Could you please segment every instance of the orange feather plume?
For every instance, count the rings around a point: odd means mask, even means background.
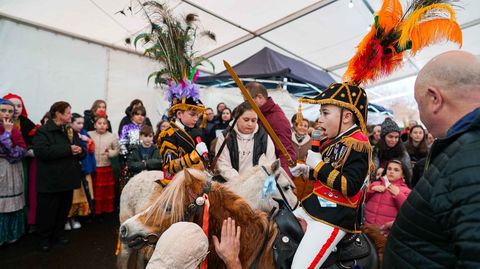
[[[397,26],[401,20],[403,15],[403,9],[401,4],[399,0],[384,0],[381,9],[377,13],[379,26],[383,27],[387,33],[388,32]]]

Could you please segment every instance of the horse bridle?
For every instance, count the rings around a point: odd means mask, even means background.
[[[192,222],[198,224],[201,228],[202,226],[198,221],[200,214],[203,210],[205,202],[204,196],[210,192],[212,184],[211,179],[208,179],[203,189],[203,193],[197,196],[190,194],[192,201],[188,206],[182,218],[182,221],[188,221],[193,211],[194,213],[194,218]],[[150,245],[154,248],[159,239],[159,234],[151,233],[145,236],[140,235],[130,241],[135,243],[133,249],[140,249],[146,246],[146,245]]]
[[[282,198],[289,210],[293,211],[292,212],[298,207],[299,203],[299,202],[292,208],[288,202],[288,201],[286,198],[286,196],[278,182],[278,179],[275,177],[274,177],[277,188],[279,191]],[[261,167],[263,170],[267,175],[268,176],[272,176],[268,171],[265,166],[262,165]]]

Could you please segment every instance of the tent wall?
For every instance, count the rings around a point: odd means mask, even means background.
[[[95,99],[106,99],[108,106],[107,111],[115,131],[120,120],[124,115],[124,110],[133,98],[139,98],[143,100],[147,109],[147,113],[153,122],[157,122],[161,115],[156,110],[158,97],[152,84],[148,85],[146,80],[149,73],[156,69],[156,64],[149,59],[138,55],[117,50],[43,30],[5,20],[0,20],[0,92],[2,96],[8,92],[17,93],[23,97],[30,118],[37,123],[55,101],[64,100],[72,104],[72,111],[81,113],[90,107]]]

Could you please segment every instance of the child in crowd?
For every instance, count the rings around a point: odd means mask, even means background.
[[[120,145],[120,159],[121,163],[119,185],[120,194],[124,187],[128,182],[132,174],[128,169],[126,164],[127,158],[130,152],[137,147],[140,143],[140,130],[143,126],[145,122],[146,112],[145,108],[142,106],[132,108],[131,116],[131,121],[132,123],[124,125],[122,128],[120,137],[119,141]]]
[[[107,119],[107,115],[104,113],[97,113],[94,124],[95,130],[88,133],[95,143],[95,156],[97,165],[96,170],[93,174],[93,182],[95,197],[95,214],[110,213],[114,211],[115,186],[115,181],[110,159],[111,158],[118,156],[119,150],[119,146],[117,136],[107,131],[108,126]]]
[[[160,157],[158,149],[153,142],[153,130],[150,126],[146,125],[140,129],[140,144],[136,148],[132,150],[128,156],[127,161],[127,166],[129,171],[134,175],[144,170],[162,170],[162,161]]]
[[[377,225],[381,226],[394,221],[400,208],[407,198],[411,191],[408,187],[405,181],[409,181],[406,164],[403,163],[399,160],[395,159],[389,161],[382,177],[370,184],[366,193],[365,220],[365,224],[372,225]]]
[[[156,131],[153,140],[154,142],[158,141],[158,139],[160,135],[161,132],[171,126],[168,120],[162,120],[157,124],[156,129]]]
[[[82,171],[85,177],[85,181],[82,182],[82,186],[79,188],[74,190],[72,204],[68,217],[69,217],[65,226],[65,230],[77,229],[81,228],[81,224],[74,216],[88,216],[92,210],[89,206],[88,199],[93,199],[93,188],[91,174],[96,170],[95,150],[95,146],[93,141],[83,127],[84,125],[84,117],[77,113],[72,113],[72,120],[71,127],[79,137],[82,142],[82,146],[88,150],[86,156],[82,161]],[[89,194],[85,192],[84,182],[87,182]]]
[[[25,222],[25,218],[23,209],[25,205],[24,196],[23,172],[21,160],[26,153],[27,147],[23,139],[20,131],[14,127],[13,116],[15,111],[13,103],[4,99],[0,99],[0,245],[3,245],[5,242],[12,243],[19,239],[24,234]]]

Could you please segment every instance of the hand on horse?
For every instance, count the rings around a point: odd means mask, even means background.
[[[235,220],[229,218],[223,221],[221,233],[221,241],[213,234],[213,239],[216,252],[220,258],[224,261],[228,269],[241,269],[241,263],[239,259],[240,247],[240,240],[241,230],[240,226],[236,227],[235,224]]]
[[[306,175],[308,175],[310,169],[308,165],[304,164],[298,164],[294,167],[290,167],[289,169],[293,176],[297,177],[303,174]]]
[[[322,161],[322,157],[320,153],[315,152],[311,150],[308,150],[306,161],[306,163],[310,168],[315,169],[316,166]]]

